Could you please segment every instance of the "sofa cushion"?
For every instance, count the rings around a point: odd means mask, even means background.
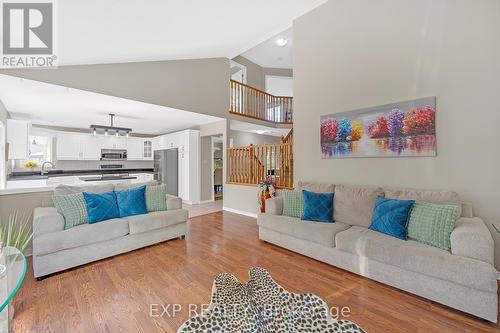
[[[335,185],[335,193],[334,214],[335,220],[347,224],[361,226],[366,228],[370,226],[372,213],[377,196],[382,196],[383,192],[381,188],[364,186],[342,185]]]
[[[133,183],[127,182],[122,182],[114,184],[114,190],[118,191],[125,190],[133,188],[135,188],[143,186],[153,186],[158,184],[158,181],[154,180],[149,180],[151,181]]]
[[[333,193],[334,191],[335,186],[334,184],[315,182],[303,181],[299,181],[297,187],[298,190],[300,191],[304,190],[319,193]]]
[[[355,226],[347,230],[337,233],[335,237],[335,245],[337,249],[401,268],[407,270],[463,285],[487,292],[496,292],[496,271],[493,266],[485,262],[454,255],[446,251],[411,240],[405,241],[361,227]]]
[[[33,239],[33,251],[34,255],[43,255],[59,251],[78,247],[91,244],[118,238],[127,235],[129,231],[128,221],[121,219],[113,219],[94,224],[82,224],[69,229],[45,234],[38,236]]]
[[[179,209],[175,210],[171,210],[152,212],[146,214],[140,215],[129,216],[125,217],[129,224],[130,234],[137,234],[166,227],[177,224],[187,221],[188,217],[188,211],[183,209]]]
[[[85,192],[92,193],[99,193],[110,192],[114,190],[114,184],[106,184],[86,185],[76,186],[60,184],[54,190],[54,195],[65,195]]]
[[[453,191],[437,190],[420,190],[416,189],[394,188],[384,188],[385,197],[388,198],[404,200],[412,200],[432,203],[439,204],[451,204],[459,206],[461,210],[462,203],[460,197],[457,193]]]
[[[258,220],[259,226],[297,238],[309,241],[330,247],[334,247],[334,240],[337,233],[348,229],[350,226],[346,224],[337,222],[329,223],[306,221],[295,218],[282,215],[260,214]]]

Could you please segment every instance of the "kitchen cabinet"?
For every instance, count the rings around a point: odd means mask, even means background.
[[[158,149],[165,149],[178,148],[178,196],[188,203],[198,203],[200,199],[199,169],[200,157],[199,145],[200,137],[199,131],[195,130],[186,130],[178,132],[163,135],[157,138],[158,140]]]
[[[83,159],[83,153],[81,149],[81,135],[61,132],[57,134],[56,150],[57,160],[78,160]]]
[[[29,144],[30,146],[29,137],[30,123],[26,121],[21,120],[7,119],[7,141],[9,145],[8,152],[8,159],[28,159],[30,154],[29,149]]]
[[[77,134],[61,132],[57,134],[56,152],[58,160],[99,160],[101,154],[100,151],[100,145],[98,137],[85,134]]]
[[[146,139],[142,141],[143,153],[142,158],[145,160],[153,160],[153,141],[150,139]]]
[[[80,141],[81,159],[88,160],[99,160],[101,156],[101,150],[99,137],[91,135],[87,135],[83,134],[85,135],[81,135]]]
[[[108,135],[110,136],[98,136],[99,140],[101,143],[101,148],[104,149],[127,149],[127,142],[129,138],[123,137],[119,137]]]
[[[140,138],[128,138],[127,147],[127,159],[130,160],[142,160],[143,158],[143,140]]]

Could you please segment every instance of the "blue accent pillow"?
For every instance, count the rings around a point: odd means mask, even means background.
[[[372,213],[372,221],[369,229],[389,235],[403,240],[407,240],[409,216],[415,200],[406,200],[390,199],[378,196],[375,203],[375,206]]]
[[[303,191],[304,207],[303,211],[302,220],[314,221],[319,222],[334,222],[333,215],[333,201],[334,193],[319,193],[311,192],[304,190]]]
[[[115,191],[112,192],[94,193],[83,192],[84,199],[85,199],[88,217],[88,221],[90,224],[119,217],[119,211],[116,199]]]
[[[132,188],[120,191],[115,191],[117,201],[119,210],[120,217],[124,217],[133,215],[137,215],[146,214],[147,212],[145,196],[145,192],[146,186],[139,186],[141,187]]]

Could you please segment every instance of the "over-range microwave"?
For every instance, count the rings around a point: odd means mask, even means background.
[[[123,149],[101,149],[101,160],[126,160],[127,158],[127,150]]]

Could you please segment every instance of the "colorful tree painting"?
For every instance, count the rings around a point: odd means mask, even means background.
[[[351,139],[352,141],[356,141],[360,140],[363,135],[363,122],[359,120],[353,120],[351,123]]]
[[[351,123],[349,119],[345,118],[341,118],[339,121],[338,126],[337,141],[350,141],[351,129]]]
[[[338,131],[338,122],[336,119],[332,118],[328,118],[321,122],[321,133],[322,141],[326,142],[330,141],[334,141],[336,139]]]
[[[429,106],[427,106],[420,108],[414,108],[405,114],[403,122],[403,132],[407,135],[430,134],[434,134],[435,128],[435,111],[433,107]]]
[[[404,114],[401,110],[397,109],[394,109],[389,113],[388,118],[388,127],[389,133],[391,137],[395,137],[402,134],[404,115]]]
[[[389,135],[389,129],[387,119],[383,116],[379,116],[381,117],[378,117],[374,124],[374,125],[369,135],[373,138],[388,137]]]
[[[435,97],[425,98],[339,113],[332,114],[321,117],[321,146],[322,156],[327,158],[334,157],[411,156],[436,156],[435,119]]]

